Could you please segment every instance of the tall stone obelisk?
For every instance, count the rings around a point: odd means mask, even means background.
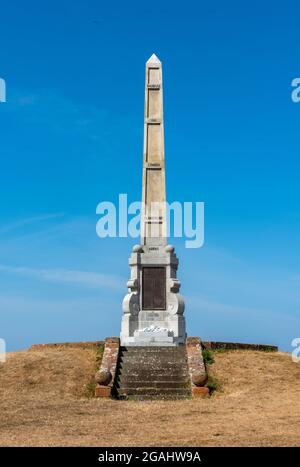
[[[185,343],[186,335],[184,313],[184,300],[179,293],[180,283],[177,279],[178,260],[174,251],[174,246],[167,245],[166,230],[166,204],[164,148],[163,102],[162,79],[162,65],[154,53],[146,63],[145,98],[143,178],[141,224],[141,244],[134,246],[129,261],[131,272],[131,277],[127,284],[128,292],[123,301],[123,312],[121,328],[121,346],[145,346],[149,345],[160,346],[172,346]]]
[[[162,65],[154,53],[146,64],[145,94],[144,115],[144,139],[143,172],[142,205],[141,228],[141,241],[142,245],[166,245],[166,212],[165,205],[166,201],[165,178],[164,149],[163,97],[162,84]]]

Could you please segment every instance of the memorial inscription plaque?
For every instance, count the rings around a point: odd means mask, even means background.
[[[143,284],[142,289],[143,293],[142,302],[142,306],[143,310],[166,310],[166,271],[164,267],[143,267],[143,273],[142,278]]]

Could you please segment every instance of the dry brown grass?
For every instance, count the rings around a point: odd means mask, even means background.
[[[289,355],[249,351],[234,351],[215,354],[215,362],[211,371],[220,381],[222,389],[208,399],[176,401],[157,401],[141,402],[105,400],[89,398],[91,379],[95,371],[95,351],[89,350],[60,348],[21,352],[9,354],[7,363],[0,365],[0,446],[216,446],[296,446],[300,444],[300,364],[293,363]]]

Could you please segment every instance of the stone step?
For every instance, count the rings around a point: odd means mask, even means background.
[[[116,393],[118,398],[142,400],[159,399],[183,399],[191,396],[190,381],[188,369],[186,349],[185,346],[179,347],[164,347],[156,346],[142,347],[122,347],[119,357],[117,375],[115,386]]]
[[[126,361],[127,362],[132,362],[139,363],[143,362],[145,364],[159,364],[161,365],[165,363],[176,364],[176,363],[181,364],[187,363],[187,359],[185,357],[181,357],[173,358],[169,356],[163,356],[155,357],[151,356],[149,357],[142,355],[140,356],[123,356],[119,357],[119,362],[121,363]]]
[[[155,379],[168,379],[172,380],[181,379],[185,379],[189,378],[189,376],[188,372],[183,372],[179,370],[171,372],[169,372],[154,370],[151,371],[145,370],[138,371],[136,368],[134,371],[128,371],[122,370],[118,372],[118,376],[121,377],[125,377],[123,376],[129,377],[132,379],[137,379],[135,380],[142,379],[148,380]]]
[[[123,378],[129,379],[135,381],[147,380],[152,381],[150,380],[155,380],[159,381],[160,380],[181,381],[189,379],[189,374],[180,372],[173,373],[169,372],[168,373],[164,372],[153,372],[143,371],[139,372],[121,371],[123,372],[118,372],[117,377],[119,379],[125,379]]]
[[[145,373],[160,373],[169,374],[167,373],[176,374],[181,374],[184,372],[188,373],[189,370],[182,368],[186,366],[186,363],[171,365],[166,364],[162,365],[139,365],[139,363],[126,362],[120,364],[118,368],[119,368],[120,372],[127,372],[134,373],[138,374],[142,372]]]
[[[172,357],[176,358],[184,356],[186,356],[186,352],[163,352],[159,351],[155,352],[146,352],[141,350],[140,352],[120,352],[120,355],[131,356],[138,356],[138,357],[142,355],[149,357]]]
[[[184,381],[189,381],[189,375],[187,374],[177,374],[155,373],[140,373],[136,374],[124,372],[118,374],[117,379],[122,381],[126,379],[127,379],[134,382],[145,381],[166,381],[166,380],[174,382],[175,381],[181,382]]]
[[[148,352],[150,351],[146,351],[140,350],[142,351],[122,351],[121,350],[120,355],[143,355],[152,356],[150,355],[157,356],[172,356],[176,357],[179,356],[186,355],[186,351],[179,351],[181,352],[173,351],[161,351],[163,350],[154,351]]]
[[[148,376],[157,375],[171,375],[176,377],[185,376],[187,377],[189,374],[186,364],[181,365],[171,366],[156,367],[143,365],[140,366],[136,364],[132,364],[132,365],[127,362],[125,362],[123,366],[119,366],[118,371],[119,374],[128,374],[137,376],[144,375],[150,375]]]
[[[168,367],[158,368],[148,368],[150,367],[137,368],[137,365],[128,365],[127,363],[123,365],[125,366],[119,367],[119,372],[120,374],[124,374],[141,375],[158,375],[160,374],[165,375],[182,376],[180,375],[188,376],[188,371],[184,370],[179,367],[172,368]]]
[[[120,353],[129,355],[130,354],[141,354],[167,355],[165,354],[174,355],[179,355],[186,354],[186,350],[183,346],[183,348],[169,347],[166,346],[162,347],[156,347],[151,346],[147,347],[130,347],[123,349],[121,347]]]
[[[119,358],[122,359],[129,359],[142,360],[140,359],[147,360],[152,360],[150,361],[157,360],[169,360],[174,361],[183,360],[187,360],[187,356],[184,354],[176,354],[178,355],[172,354],[163,354],[157,355],[155,354],[133,353],[131,354],[120,354]]]
[[[187,359],[187,355],[182,353],[180,354],[172,354],[168,353],[160,354],[152,353],[146,354],[148,353],[141,353],[136,352],[132,353],[128,353],[130,354],[125,353],[121,353],[119,357],[119,358],[134,359],[132,358],[139,359],[148,359],[152,360],[157,359],[161,359],[180,360]]]
[[[140,346],[136,347],[126,347],[128,348],[121,347],[120,352],[121,350],[121,353],[131,354],[136,353],[145,353],[150,354],[152,353],[157,354],[179,354],[186,353],[186,349],[183,345],[183,347],[170,347],[166,346],[162,347],[163,346],[158,347],[152,346],[144,347],[146,346]]]
[[[173,393],[175,394],[165,394],[153,395],[155,394],[149,395],[146,394],[142,395],[122,395],[118,396],[118,399],[122,400],[143,401],[164,400],[185,400],[189,398],[191,398],[191,394],[185,395],[187,394],[179,394]]]
[[[140,372],[147,373],[157,373],[170,374],[168,373],[175,374],[181,374],[185,371],[187,375],[188,371],[187,370],[183,370],[182,366],[186,365],[185,364],[181,365],[165,365],[161,367],[156,366],[156,367],[148,365],[141,365],[141,368],[138,368],[138,364],[131,364],[125,361],[124,365],[120,365],[119,368],[120,372],[126,372],[139,374]]]
[[[157,358],[135,357],[122,357],[119,359],[119,363],[121,364],[125,362],[141,364],[142,363],[146,365],[157,365],[162,366],[165,364],[175,365],[178,364],[182,365],[187,363],[187,359],[183,358],[179,358],[175,359],[171,358],[165,358],[161,357]]]
[[[138,365],[139,368],[145,367],[150,368],[164,368],[167,366],[174,368],[177,366],[180,368],[182,368],[187,365],[187,361],[186,360],[178,361],[174,361],[157,359],[152,361],[152,360],[145,359],[139,360],[141,359],[121,359],[123,360],[119,360],[119,365],[126,365],[124,364],[133,365]]]
[[[131,370],[135,370],[138,374],[140,371],[147,372],[153,372],[151,371],[165,373],[168,371],[176,373],[181,373],[188,370],[187,362],[176,363],[160,362],[151,363],[147,362],[133,362],[127,360],[119,363],[118,368],[121,370],[127,369],[131,371]]]
[[[118,382],[116,386],[122,388],[126,387],[127,388],[146,388],[150,386],[156,388],[173,388],[188,389],[189,387],[189,382],[188,380],[178,381],[163,380],[159,381],[151,380],[153,381],[143,381],[145,380],[138,381],[134,381],[125,379],[121,379],[119,383]]]
[[[186,379],[182,380],[168,380],[170,379],[160,380],[154,379],[150,380],[140,379],[139,381],[126,378],[122,379],[122,378],[115,381],[115,385],[120,388],[129,386],[132,387],[142,387],[154,385],[156,387],[160,386],[163,387],[189,387],[190,385],[190,381]]]
[[[123,387],[119,389],[118,390],[118,394],[119,396],[123,396],[138,395],[136,396],[146,395],[150,396],[151,395],[155,395],[166,396],[171,395],[171,396],[175,394],[188,396],[191,392],[189,389],[185,388],[163,388],[163,389],[155,387],[129,388],[131,387]]]

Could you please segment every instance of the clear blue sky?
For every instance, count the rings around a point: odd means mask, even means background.
[[[127,261],[134,239],[99,240],[95,233],[97,203],[103,200],[116,201],[119,193],[128,193],[129,201],[140,200],[143,131],[144,69],[146,59],[155,51],[163,63],[167,192],[169,201],[205,201],[205,246],[198,250],[185,249],[183,239],[175,242],[180,261],[179,276],[185,298],[188,333],[208,339],[277,344],[284,350],[291,351],[290,340],[300,336],[300,257],[299,238],[300,216],[299,151],[300,105],[291,101],[291,80],[300,76],[299,44],[300,40],[300,8],[298,2],[251,1],[173,2],[35,1],[1,1],[0,55],[0,76],[7,82],[7,102],[0,105],[1,164],[0,177],[1,218],[0,223],[0,337],[5,338],[9,350],[21,349],[34,343],[99,339],[119,333],[122,300],[129,274]]]

